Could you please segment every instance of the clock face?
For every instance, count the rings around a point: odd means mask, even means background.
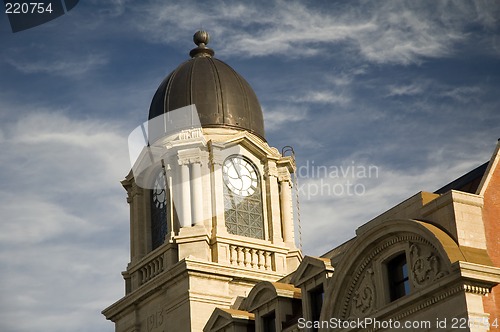
[[[223,166],[223,176],[226,186],[235,194],[241,196],[251,196],[257,191],[258,181],[257,173],[253,165],[245,159],[235,156],[233,156],[226,159]]]
[[[154,186],[152,194],[153,196],[153,203],[156,208],[161,209],[165,207],[166,203],[166,180],[163,172],[159,172],[155,180]]]

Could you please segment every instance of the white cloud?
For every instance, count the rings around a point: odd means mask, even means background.
[[[56,202],[45,201],[43,197],[36,195],[27,188],[23,193],[9,194],[4,192],[0,192],[0,210],[2,211],[3,221],[2,223],[3,231],[0,235],[0,243],[5,244],[23,244],[31,245],[47,241],[53,240],[59,236],[74,236],[81,232],[93,232],[100,228],[99,225],[94,224],[90,221],[65,211],[64,207]]]
[[[307,118],[308,113],[307,109],[290,106],[291,107],[282,107],[274,109],[268,110],[264,110],[265,126],[266,130],[274,130],[290,122],[295,122],[303,120]]]
[[[450,87],[445,91],[443,91],[441,95],[452,99],[460,103],[465,103],[473,101],[478,101],[483,91],[480,87],[476,86],[460,86],[458,87]]]
[[[126,195],[119,183],[129,169],[125,134],[115,124],[89,120],[72,119],[61,112],[44,111],[25,113],[10,123],[3,123],[0,129],[4,134],[0,159],[3,169],[1,176],[0,203],[3,231],[0,235],[0,267],[3,276],[0,291],[2,295],[0,302],[0,330],[5,331],[60,331],[77,330],[87,325],[90,330],[112,330],[112,325],[106,321],[99,311],[122,296],[122,283],[119,271],[125,267],[127,259],[128,229],[128,211],[125,199]]]
[[[344,70],[330,74],[325,75],[325,81],[332,84],[336,87],[342,87],[350,85],[354,81],[360,76],[367,73],[366,65],[358,67],[356,67],[348,70]]]
[[[359,181],[366,186],[366,194],[359,196],[340,196],[318,195],[301,202],[304,254],[321,254],[354,235],[355,228],[420,190],[434,190],[464,173],[489,157],[485,152],[492,148],[492,125],[498,117],[497,100],[482,100],[480,91],[473,85],[460,87],[413,79],[414,72],[404,72],[405,67],[398,68],[398,78],[388,86],[383,66],[371,66],[368,62],[380,64],[420,63],[427,58],[452,56],[461,41],[471,41],[466,26],[473,23],[492,30],[498,23],[498,9],[487,2],[346,2],[318,9],[311,3],[280,1],[263,6],[250,2],[236,4],[226,1],[140,2],[115,0],[103,13],[73,22],[78,32],[93,32],[86,40],[111,40],[109,52],[75,57],[34,57],[32,64],[7,51],[12,66],[22,73],[38,73],[81,78],[106,65],[117,40],[122,53],[124,39],[130,48],[146,46],[135,39],[162,41],[185,52],[194,46],[189,38],[200,26],[212,34],[211,46],[221,58],[275,55],[274,60],[295,67],[297,76],[281,85],[282,75],[277,75],[263,84],[278,84],[273,95],[263,87],[264,100],[287,101],[284,106],[265,109],[265,125],[288,144],[293,144],[300,159],[301,152],[337,162],[334,158],[379,163],[380,177]],[[127,70],[128,77],[139,75],[141,80],[115,80],[111,77],[105,81],[81,80],[71,95],[60,96],[66,106],[80,103],[81,109],[40,110],[37,105],[25,105],[21,97],[13,104],[0,108],[0,162],[3,171],[0,175],[0,209],[5,233],[0,234],[0,295],[0,331],[113,331],[113,324],[104,320],[100,311],[123,295],[123,281],[120,275],[128,260],[128,210],[123,189],[119,183],[130,167],[126,147],[126,132],[111,121],[76,117],[98,117],[83,112],[90,107],[111,112],[101,117],[138,119],[142,120],[155,88],[146,75],[161,80],[159,70],[142,66]],[[378,96],[426,96],[424,100],[398,107],[370,96],[378,92]],[[457,104],[468,100],[478,102],[461,109]],[[159,65],[176,66],[166,57]],[[301,77],[302,73],[313,77],[313,84]],[[328,185],[347,184],[334,179]],[[300,62],[295,58],[317,56]],[[266,58],[260,70],[268,70]],[[319,68],[324,76],[311,74]],[[302,179],[300,184],[319,183]],[[93,0],[95,10],[102,3]],[[423,78],[428,69],[421,66]],[[155,48],[144,47],[145,54]],[[103,47],[100,42],[88,47]],[[24,82],[14,77],[18,85]]]
[[[300,200],[302,231],[305,252],[314,255],[320,255],[337,246],[355,236],[355,229],[360,226],[420,191],[432,192],[449,182],[478,166],[477,161],[466,160],[459,162],[448,159],[438,164],[430,164],[424,168],[411,172],[406,169],[397,169],[389,165],[378,165],[378,176],[360,178],[336,178],[330,177],[299,179],[299,186],[302,190]],[[351,194],[348,194],[348,181],[350,181]],[[357,195],[355,191],[355,185],[359,186]]]
[[[285,55],[290,58],[317,55],[331,56],[325,53],[326,47],[332,44],[346,43],[361,56],[372,62],[407,64],[420,62],[427,57],[444,57],[454,53],[454,44],[467,38],[466,27],[474,18],[480,25],[491,26],[495,24],[494,18],[484,6],[477,3],[466,6],[452,2],[390,2],[337,5],[333,10],[308,6],[299,2],[276,1],[263,7],[255,3],[237,4],[216,1],[206,5],[191,1],[185,1],[182,5],[153,2],[136,9],[142,14],[136,25],[155,39],[168,42],[185,41],[185,36],[201,25],[212,32],[217,52],[241,56]],[[224,43],[217,42],[217,37],[224,40]],[[185,22],[196,22],[194,26]]]
[[[386,95],[390,97],[395,96],[409,96],[421,94],[424,90],[424,86],[414,83],[413,84],[405,85],[388,85],[389,93]]]
[[[61,112],[33,112],[24,117],[20,117],[17,122],[4,129],[5,134],[3,153],[0,157],[0,162],[4,163],[10,170],[9,178],[15,180],[18,188],[30,188],[35,181],[51,189],[49,193],[57,190],[61,192],[78,189],[86,192],[98,189],[104,189],[125,175],[126,169],[131,166],[127,162],[127,151],[125,135],[121,136],[119,129],[112,124],[88,120],[79,121],[69,118]]]
[[[105,16],[118,17],[124,14],[127,6],[130,5],[131,0],[110,0],[107,4],[100,2],[102,1],[97,1],[93,0],[92,2],[98,6],[100,14]]]
[[[344,105],[350,102],[350,98],[343,93],[337,94],[332,91],[311,91],[302,96],[298,97],[293,97],[292,100],[296,102],[307,103],[333,104],[337,104]]]
[[[7,62],[18,70],[24,73],[29,74],[41,73],[66,77],[80,77],[90,71],[94,70],[103,65],[107,64],[108,60],[107,57],[101,54],[90,54],[86,56],[78,55],[79,56],[69,55],[63,58],[59,55],[55,57],[45,56],[49,59],[42,59],[37,61],[29,60],[24,60],[12,57],[5,60]]]

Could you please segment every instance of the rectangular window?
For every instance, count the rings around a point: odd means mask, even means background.
[[[274,311],[272,311],[272,312],[262,317],[263,329],[264,332],[276,332],[276,316]]]
[[[402,297],[410,293],[410,287],[408,273],[408,268],[406,260],[406,254],[402,253],[397,256],[389,261],[387,265],[389,282],[390,292],[390,300],[393,301]]]
[[[309,297],[311,312],[311,316],[310,316],[313,322],[315,321],[319,321],[322,307],[324,299],[324,292],[323,285],[321,285],[308,292],[309,293]],[[318,329],[313,327],[313,331],[318,331]]]

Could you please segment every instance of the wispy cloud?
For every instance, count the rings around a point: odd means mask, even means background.
[[[388,97],[397,96],[411,96],[420,94],[424,91],[424,87],[422,85],[415,83],[407,85],[389,85],[388,88],[389,91],[387,95]]]
[[[123,280],[120,274],[128,262],[129,228],[126,194],[118,183],[129,170],[125,127],[133,128],[146,120],[151,97],[162,78],[179,64],[194,46],[190,37],[199,27],[210,31],[215,53],[250,81],[257,93],[265,114],[266,137],[272,146],[294,145],[298,166],[311,159],[322,165],[373,164],[379,168],[379,177],[355,180],[367,188],[362,196],[320,194],[301,201],[302,229],[305,254],[321,254],[354,235],[355,228],[420,190],[434,190],[487,160],[498,136],[495,124],[500,123],[498,91],[499,75],[489,68],[497,68],[500,45],[497,32],[500,3],[492,1],[321,1],[209,1],[113,0],[108,2],[89,0],[85,6],[77,7],[68,16],[22,34],[5,35],[0,62],[0,165],[0,209],[5,233],[0,234],[0,331],[113,331],[113,326],[99,312],[123,295]],[[346,179],[327,179],[326,186],[347,185]],[[317,179],[299,179],[299,184],[322,185]]]
[[[87,322],[93,327],[107,325],[98,312],[121,294],[120,277],[115,273],[126,265],[127,221],[126,203],[119,183],[129,167],[126,151],[126,136],[115,124],[94,120],[79,120],[70,118],[62,112],[44,110],[25,114],[0,125],[4,138],[0,143],[2,150],[0,160],[3,170],[0,180],[0,208],[4,230],[0,235],[0,269],[4,271],[0,291],[4,300],[0,300],[0,326],[3,331],[23,330],[60,331],[77,330]],[[33,319],[22,319],[23,315],[32,315]],[[106,242],[105,252],[100,248]]]
[[[395,167],[389,163],[377,164],[358,162],[357,155],[361,154],[359,150],[344,160],[349,161],[353,160],[355,167],[361,166],[367,168],[371,165],[377,167],[377,172],[372,172],[371,176],[361,177],[328,177],[328,176],[299,179],[302,234],[305,245],[305,251],[315,255],[320,255],[349,239],[355,236],[355,229],[380,214],[420,191],[432,192],[454,179],[472,169],[489,158],[489,154],[477,151],[476,160],[468,159],[463,155],[454,160],[450,157],[453,153],[460,154],[460,149],[449,146],[444,159],[440,155],[444,151],[427,151],[430,158],[437,158],[436,162],[427,164],[424,168],[420,168],[412,171]],[[335,229],[335,236],[329,241],[325,241],[324,231]],[[327,167],[334,166],[339,167],[343,161],[327,162],[320,165]]]
[[[333,91],[311,91],[302,96],[294,97],[292,99],[293,101],[302,103],[306,102],[307,103],[334,104],[347,104],[351,99],[344,94],[338,94]]]
[[[266,130],[274,130],[290,122],[295,122],[303,120],[307,118],[308,112],[306,109],[299,108],[291,106],[292,107],[283,107],[271,109],[265,109],[264,114],[265,126]]]
[[[407,1],[401,2],[363,3],[362,8],[353,3],[335,6],[335,10],[321,10],[296,2],[276,1],[266,8],[256,3],[234,4],[218,1],[206,5],[191,1],[186,1],[182,5],[151,2],[136,9],[143,13],[142,19],[135,24],[152,35],[155,39],[170,42],[178,40],[181,35],[192,33],[193,29],[201,26],[211,30],[216,37],[224,35],[224,43],[215,42],[219,52],[241,56],[287,55],[287,57],[301,57],[321,54],[329,56],[325,51],[326,47],[333,44],[346,43],[359,55],[370,61],[377,63],[395,63],[404,64],[417,63],[428,57],[444,57],[454,53],[454,44],[467,38],[466,27],[474,18],[479,25],[490,26],[495,24],[494,18],[483,5],[474,2],[468,5],[429,1],[416,3]],[[195,28],[185,22],[196,22]]]
[[[480,97],[483,93],[483,91],[480,87],[476,86],[461,86],[457,87],[452,87],[454,88],[449,87],[446,91],[442,92],[442,96],[450,98],[458,102],[462,103],[466,103],[474,101],[478,101]]]
[[[77,56],[61,57],[60,55],[46,59],[39,60],[35,61],[31,60],[24,60],[11,57],[6,59],[6,62],[13,66],[22,73],[31,74],[41,73],[46,74],[66,77],[70,78],[75,77],[80,77],[84,75],[88,72],[96,69],[108,63],[107,57],[101,54],[90,54],[86,56],[79,55]]]

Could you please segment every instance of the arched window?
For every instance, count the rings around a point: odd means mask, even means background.
[[[260,178],[258,171],[254,164],[245,157],[234,155],[227,158],[224,162],[222,172],[223,170],[225,205],[225,221],[228,232],[232,234],[261,239],[264,239],[264,228],[263,217],[262,196]]]
[[[390,260],[387,264],[387,269],[390,293],[390,300],[393,301],[402,297],[410,293],[410,286],[409,282],[408,269],[406,257],[406,253],[403,252]]]
[[[151,191],[151,198],[150,202],[151,212],[151,234],[152,250],[156,249],[164,243],[165,237],[168,231],[167,206],[169,201],[167,181],[166,180],[164,170],[160,169],[155,178],[153,184],[153,188]]]

